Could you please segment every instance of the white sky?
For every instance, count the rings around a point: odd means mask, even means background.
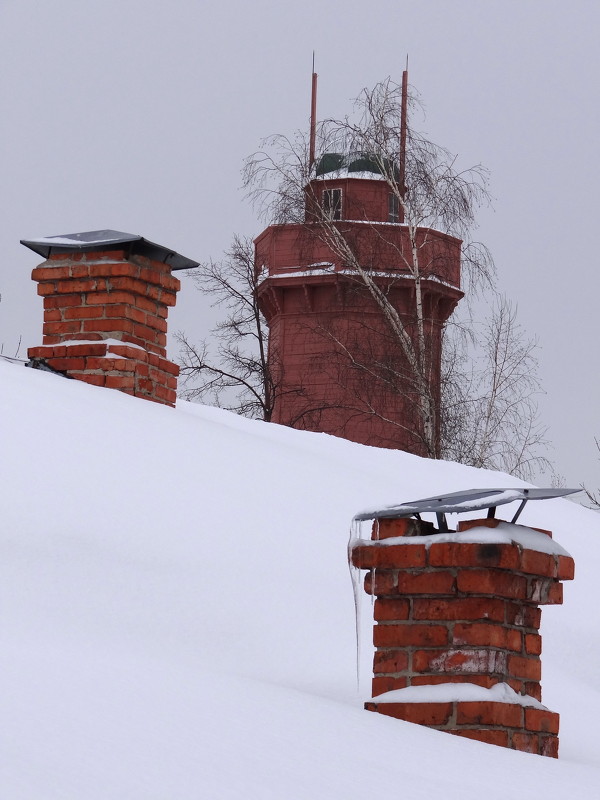
[[[473,0],[365,3],[309,0],[295,5],[273,1],[202,3],[192,0],[150,3],[139,0],[55,0],[47,5],[25,0],[0,1],[1,214],[0,341],[6,354],[13,355],[21,335],[24,347],[41,343],[41,303],[29,276],[38,259],[18,239],[109,227],[142,235],[198,260],[219,256],[235,231],[255,236],[262,228],[239,190],[241,162],[265,134],[291,131],[308,123],[311,51],[316,49],[320,116],[342,116],[359,89],[389,75],[399,80],[407,51],[410,55],[410,79],[426,103],[427,119],[414,121],[436,141],[459,153],[465,166],[481,161],[492,170],[493,210],[481,214],[479,236],[494,252],[503,289],[518,302],[521,322],[540,341],[541,376],[548,395],[540,402],[553,444],[556,467],[569,484],[600,484],[594,441],[600,430],[596,414],[600,392],[596,371],[598,286],[595,212],[600,130],[597,98],[599,6],[587,0],[562,3],[551,0]],[[170,330],[185,329],[193,338],[206,335],[214,314],[185,278],[176,309],[170,313]]]

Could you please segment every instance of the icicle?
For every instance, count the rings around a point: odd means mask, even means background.
[[[371,607],[374,608],[375,594],[375,579],[376,577],[375,572],[377,571],[373,567],[370,572],[370,585]],[[379,518],[374,521],[373,539],[379,540]]]
[[[350,575],[352,583],[355,612],[356,659],[356,670],[357,692],[360,692],[360,663],[361,657],[360,634],[361,608],[362,586],[360,570],[352,565],[352,549],[362,538],[361,523],[353,518],[351,525],[348,546],[348,563]]]
[[[371,607],[374,607],[375,597],[375,589],[376,573],[376,569],[374,566],[370,571],[370,585]]]

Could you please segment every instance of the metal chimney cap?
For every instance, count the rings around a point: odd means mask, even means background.
[[[438,515],[449,513],[463,513],[485,509],[495,510],[497,506],[521,500],[521,506],[512,521],[515,522],[525,503],[530,500],[537,500],[563,497],[581,491],[580,489],[555,488],[532,488],[505,488],[471,489],[399,504],[382,508],[364,511],[355,515],[354,519],[360,521],[372,519],[401,518],[417,516],[422,513],[434,513]]]
[[[140,236],[110,229],[98,230],[44,237],[26,240],[20,240],[20,243],[47,259],[53,254],[76,252],[98,252],[113,248],[119,245],[125,245],[129,254],[138,254],[166,264],[173,270],[189,269],[199,266],[199,262],[194,261],[183,256],[173,250],[152,242]]]

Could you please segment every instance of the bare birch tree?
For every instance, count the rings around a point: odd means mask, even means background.
[[[541,390],[537,374],[536,341],[528,337],[518,322],[515,308],[506,298],[498,296],[485,323],[473,323],[470,329],[448,328],[443,355],[442,396],[442,457],[477,467],[484,467],[508,472],[527,479],[535,478],[536,473],[548,471],[551,465],[542,454],[546,447],[546,428],[539,421],[537,398]]]

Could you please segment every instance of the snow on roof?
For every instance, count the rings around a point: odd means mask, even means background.
[[[21,242],[27,246],[34,245],[62,245],[79,249],[83,247],[110,243],[114,244],[127,242],[138,241],[142,238],[141,236],[108,229],[83,232],[61,235],[40,237],[29,240],[24,240]]]
[[[379,173],[368,171],[352,171],[345,168],[336,170],[323,174],[315,176],[312,180],[333,180],[355,178],[363,180],[367,179],[370,180],[385,181],[387,180],[385,176]]]
[[[383,505],[389,497],[416,497],[473,486],[525,486],[509,476],[245,419],[218,409],[182,402],[172,409],[77,381],[63,381],[0,360],[1,521],[2,685],[0,743],[3,794],[9,798],[122,798],[233,799],[246,796],[291,800],[342,797],[348,800],[398,793],[455,800],[499,800],[519,795],[555,799],[593,797],[600,783],[598,744],[600,631],[594,620],[597,577],[600,572],[600,515],[561,499],[526,506],[523,523],[549,528],[577,559],[577,579],[565,586],[565,606],[544,609],[544,702],[561,716],[561,757],[559,762],[469,741],[362,710],[363,701],[370,697],[372,618],[364,612],[361,631],[361,688],[356,691],[354,609],[346,559],[347,522],[357,507]]]

